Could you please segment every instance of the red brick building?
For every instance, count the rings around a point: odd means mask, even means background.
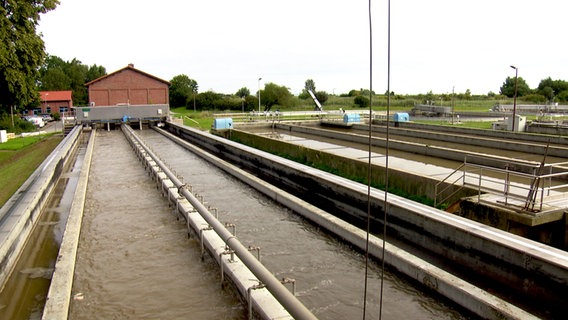
[[[72,91],[40,91],[40,100],[41,102],[39,107],[33,110],[33,114],[48,114],[57,113],[61,114],[65,112],[69,112],[73,106]]]
[[[98,106],[131,105],[169,104],[169,82],[134,68],[133,64],[130,64],[124,68],[89,82],[85,84],[88,88],[89,101],[91,105]]]

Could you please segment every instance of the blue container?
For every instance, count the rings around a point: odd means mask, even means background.
[[[393,116],[393,120],[396,122],[408,122],[409,120],[409,114],[407,113],[395,113]]]
[[[233,127],[233,122],[232,118],[216,118],[218,119],[214,119],[213,125],[213,129],[218,130],[223,130],[232,129]]]
[[[349,114],[344,114],[343,119],[343,120],[345,124],[353,123],[357,122],[356,123],[360,122],[360,116],[359,114],[351,113],[347,113]]]

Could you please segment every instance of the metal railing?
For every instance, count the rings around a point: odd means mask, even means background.
[[[468,163],[466,157],[465,162],[436,184],[434,200],[435,206],[452,200],[458,192],[466,188],[476,190],[479,202],[482,194],[492,194],[500,197],[497,203],[507,206],[518,206],[521,211],[532,213],[541,212],[544,205],[554,205],[567,200],[568,183],[561,183],[568,180],[568,162],[537,165],[530,165],[502,160],[504,168]],[[519,166],[530,167],[518,170]]]

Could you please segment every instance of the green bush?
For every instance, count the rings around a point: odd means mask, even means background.
[[[538,94],[529,94],[522,97],[523,101],[524,101],[532,103],[546,103],[547,99],[542,95]]]
[[[9,132],[12,132],[16,134],[23,132],[35,131],[36,127],[30,122],[23,119],[16,115],[13,116],[14,126],[12,128],[12,115],[4,113],[0,118],[0,130],[5,130]]]
[[[61,120],[61,116],[60,113],[56,112],[57,113],[51,113],[51,117],[55,120],[53,121],[59,121]]]
[[[362,108],[368,108],[370,103],[369,98],[365,97],[366,96],[359,95],[354,98],[354,104],[359,107]]]

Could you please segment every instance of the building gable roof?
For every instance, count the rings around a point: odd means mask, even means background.
[[[72,99],[72,91],[68,90],[70,91],[40,91],[40,100],[45,102],[64,101],[71,101]]]
[[[151,78],[164,83],[170,86],[170,82],[167,81],[147,73],[135,68],[134,68],[133,64],[129,64],[129,65],[123,68],[111,73],[93,80],[85,84],[85,86],[89,86],[94,83],[102,80],[122,72],[126,70],[131,70],[138,73],[150,78]]]

